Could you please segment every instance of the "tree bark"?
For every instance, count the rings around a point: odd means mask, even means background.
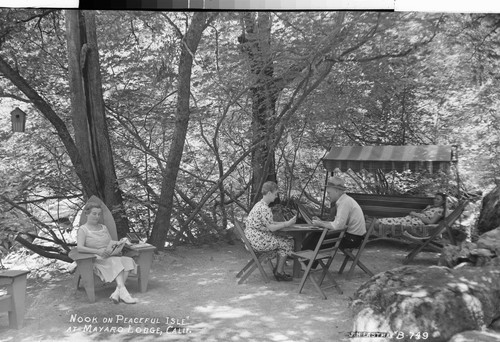
[[[251,162],[252,168],[252,184],[251,193],[252,203],[256,203],[260,196],[260,189],[264,181],[277,181],[275,169],[275,155],[271,145],[275,134],[276,116],[276,104],[279,92],[274,75],[274,69],[270,46],[271,34],[271,14],[266,12],[255,13],[247,12],[243,14],[245,30],[240,38],[242,48],[249,59],[252,84],[251,88],[252,108],[252,128],[253,144],[261,140],[266,142],[252,154]],[[270,161],[266,162],[269,157]]]
[[[73,10],[68,10],[66,16],[69,74],[71,94],[71,111],[73,123],[75,130],[75,141],[85,169],[90,176],[89,184],[85,188],[85,194],[87,198],[94,194],[102,199],[112,212],[116,223],[118,236],[123,238],[129,231],[129,223],[123,205],[122,191],[118,187],[113,155],[109,138],[103,99],[98,49],[96,32],[95,13],[91,11],[84,12]]]
[[[209,21],[213,19],[215,15],[211,13],[203,12],[195,12],[186,34],[182,39],[181,46],[181,55],[179,59],[176,114],[175,126],[171,144],[165,168],[163,174],[159,206],[149,241],[148,242],[156,246],[158,250],[163,250],[164,248],[170,226],[170,222],[175,191],[175,186],[184,147],[190,116],[190,105],[191,75],[194,57],[203,33]]]

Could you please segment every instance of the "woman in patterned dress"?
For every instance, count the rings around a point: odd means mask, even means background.
[[[270,181],[263,184],[262,191],[263,198],[252,208],[246,220],[246,224],[245,235],[254,249],[259,252],[264,252],[276,250],[278,255],[278,263],[274,275],[277,281],[292,281],[292,276],[284,273],[284,269],[286,258],[290,255],[293,250],[294,244],[292,239],[276,235],[273,232],[292,225],[296,222],[296,216],[285,222],[274,222],[272,212],[269,206],[276,198],[278,193],[278,188],[276,183]]]
[[[434,204],[428,206],[420,212],[411,212],[406,216],[402,217],[382,218],[378,218],[378,225],[400,225],[404,227],[414,227],[436,223],[443,218],[446,204],[446,194],[442,193],[437,193],[434,198]]]
[[[111,238],[107,227],[99,223],[99,219],[102,214],[102,208],[98,203],[90,202],[85,208],[83,214],[87,215],[87,220],[85,224],[79,227],[77,237],[77,246],[78,252],[85,253],[93,253],[97,255],[97,259],[94,263],[94,272],[105,282],[110,282],[115,281],[117,285],[116,289],[110,297],[113,302],[117,304],[120,300],[128,304],[133,304],[137,302],[137,299],[130,296],[125,286],[125,282],[130,271],[135,271],[137,266],[132,258],[123,256],[110,256],[106,250]]]

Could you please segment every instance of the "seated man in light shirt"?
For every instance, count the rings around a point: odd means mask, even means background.
[[[326,238],[332,238],[341,234],[337,231],[347,227],[347,230],[340,244],[340,249],[345,249],[356,248],[360,246],[366,233],[366,226],[363,212],[358,203],[352,198],[345,193],[346,188],[343,181],[340,177],[332,177],[327,183],[326,190],[331,203],[335,203],[336,209],[336,215],[333,222],[329,221],[313,220],[313,225],[320,227],[327,228],[332,232],[328,232]],[[320,231],[309,234],[304,240],[302,246],[302,250],[314,250],[321,235]],[[323,248],[327,248],[331,246],[324,245]]]

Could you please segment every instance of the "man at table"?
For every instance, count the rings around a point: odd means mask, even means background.
[[[335,203],[336,209],[336,215],[333,222],[329,221],[313,220],[313,225],[329,229],[332,231],[327,233],[327,238],[331,238],[340,235],[338,231],[347,227],[347,230],[340,244],[340,249],[345,249],[356,248],[360,246],[366,233],[366,226],[363,212],[358,203],[351,197],[345,193],[346,188],[343,181],[340,177],[333,177],[327,182],[326,189],[327,194],[332,204]],[[314,250],[321,235],[320,231],[309,234],[304,240],[302,247],[303,250]],[[324,248],[331,247],[324,244]]]

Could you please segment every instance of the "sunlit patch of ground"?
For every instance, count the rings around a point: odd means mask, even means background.
[[[333,273],[343,292],[342,296],[333,288],[326,290],[328,300],[323,300],[310,282],[306,283],[302,294],[297,294],[299,279],[289,282],[277,282],[272,278],[266,285],[257,270],[243,284],[238,285],[235,275],[248,261],[249,256],[241,245],[220,244],[212,246],[196,247],[181,247],[155,256],[150,282],[146,293],[138,293],[137,280],[131,279],[126,283],[132,295],[141,301],[136,305],[112,304],[108,298],[114,289],[113,285],[98,285],[96,292],[96,303],[89,303],[84,291],[75,289],[76,284],[73,275],[66,274],[47,280],[28,280],[25,326],[19,330],[8,329],[7,314],[0,314],[0,341],[221,341],[349,341],[346,335],[351,329],[352,318],[348,305],[356,289],[370,278],[358,268],[351,279],[347,280],[345,274]],[[402,266],[402,260],[409,250],[403,245],[393,246],[383,243],[368,245],[362,260],[375,273]],[[437,264],[437,253],[424,253],[417,258],[416,264]],[[341,262],[339,257],[332,265],[331,270],[338,270]],[[287,272],[291,273],[291,262],[287,267]],[[270,268],[266,265],[266,272],[271,275]]]

